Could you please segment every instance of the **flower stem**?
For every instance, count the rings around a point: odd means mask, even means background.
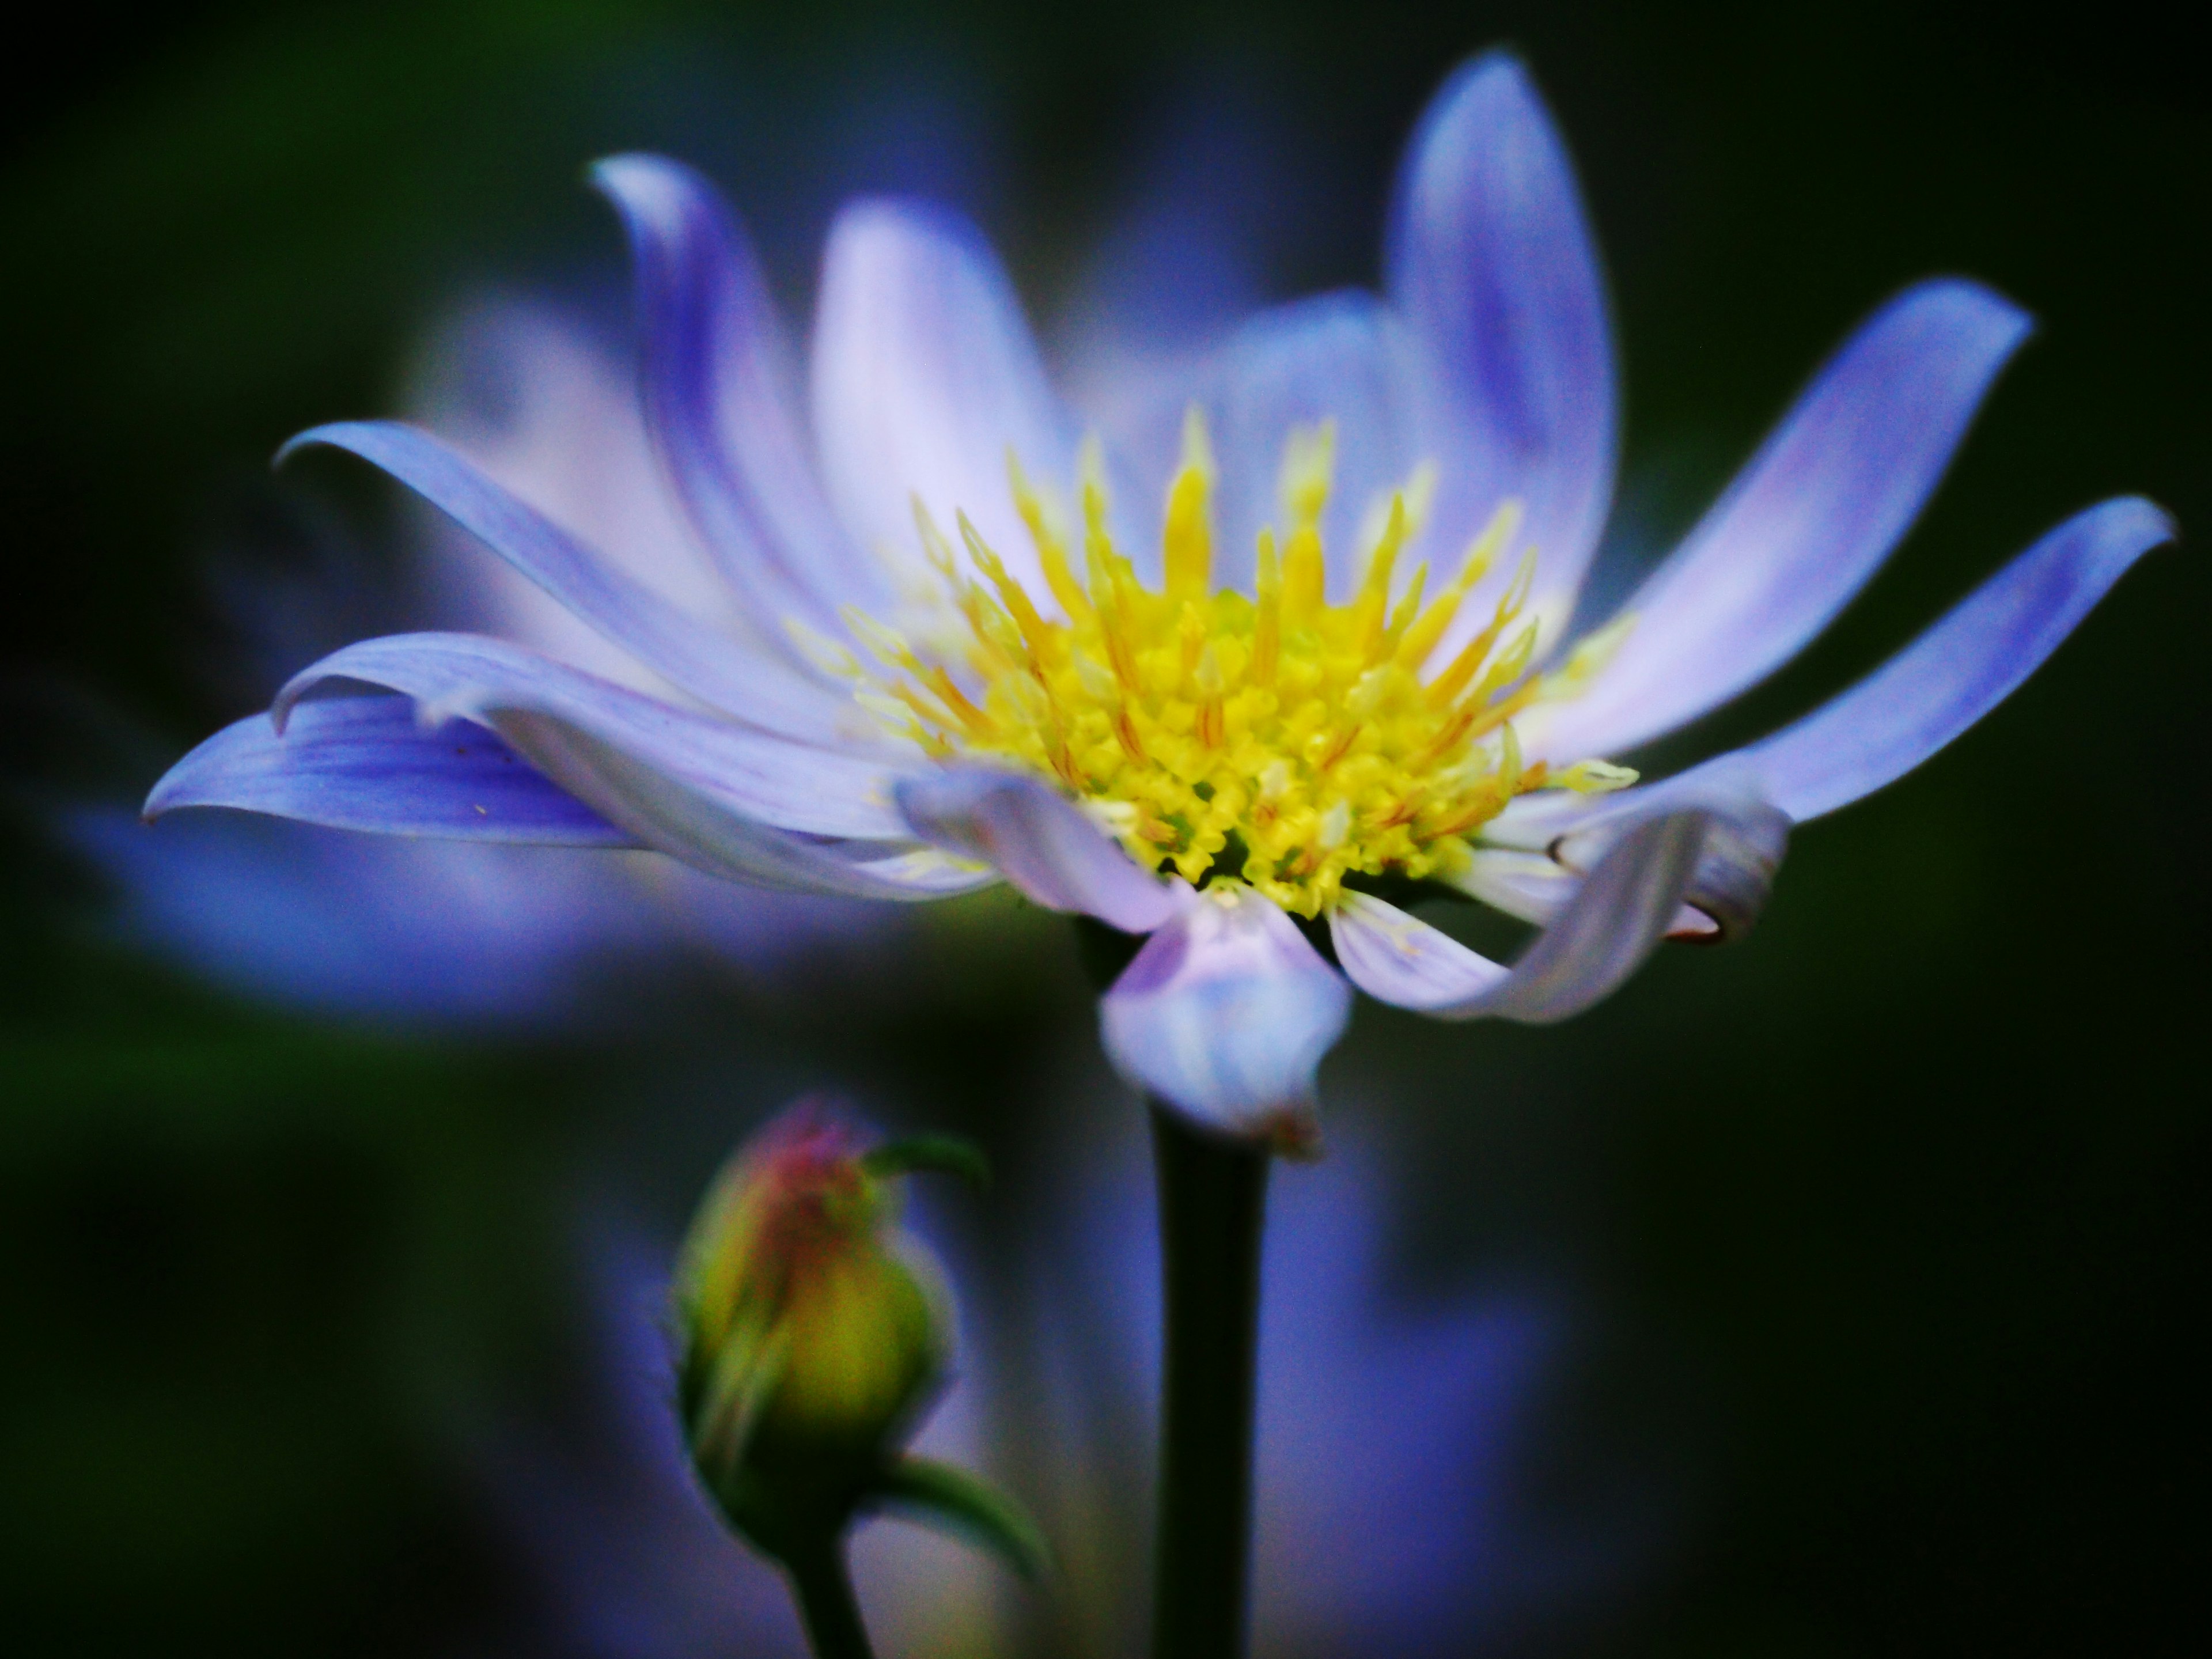
[[[1267,1151],[1206,1134],[1156,1102],[1152,1111],[1160,1216],[1164,1300],[1164,1395],[1159,1510],[1156,1540],[1153,1659],[1242,1659],[1246,1646],[1261,1231],[1269,1156]]]
[[[827,1536],[817,1545],[791,1550],[783,1559],[799,1607],[814,1659],[873,1659],[854,1590],[841,1537]]]

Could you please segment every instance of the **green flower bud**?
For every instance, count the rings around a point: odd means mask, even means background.
[[[939,1274],[910,1237],[896,1231],[896,1190],[870,1165],[857,1133],[811,1102],[787,1111],[738,1150],[714,1182],[693,1224],[676,1287],[681,1410],[696,1466],[733,1524],[765,1551],[781,1556],[839,1530],[877,1488],[947,1373],[951,1309]]]

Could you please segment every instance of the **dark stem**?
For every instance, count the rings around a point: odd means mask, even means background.
[[[827,1537],[817,1546],[793,1549],[784,1559],[815,1659],[872,1659],[872,1650],[855,1597],[841,1538]]]
[[[1207,1135],[1156,1103],[1152,1110],[1160,1216],[1164,1304],[1164,1396],[1158,1522],[1156,1540],[1153,1659],[1242,1659],[1246,1647],[1261,1232],[1269,1157],[1265,1150]]]

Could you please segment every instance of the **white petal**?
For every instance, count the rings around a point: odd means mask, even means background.
[[[846,209],[834,227],[826,253],[811,368],[814,422],[827,484],[848,530],[866,548],[920,568],[912,502],[918,496],[949,537],[963,511],[1048,615],[1058,613],[1012,498],[1006,462],[1011,449],[1032,477],[1062,485],[1073,477],[1073,435],[1053,395],[1012,288],[977,232],[950,214],[903,203],[867,202]]]
[[[1101,1003],[1102,1033],[1107,1054],[1125,1079],[1206,1126],[1229,1133],[1291,1144],[1310,1143],[1316,1070],[1348,1020],[1352,993],[1277,905],[1237,884],[1218,884],[1152,935]]]

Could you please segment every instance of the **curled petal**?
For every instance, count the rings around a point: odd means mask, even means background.
[[[1149,933],[1168,921],[1188,891],[1146,872],[1073,804],[1040,779],[994,768],[952,767],[907,778],[896,788],[896,805],[914,834],[951,852],[990,864],[1029,898],[1052,910],[1089,914],[1128,933]]]
[[[575,615],[677,687],[762,729],[819,741],[840,732],[851,720],[850,699],[779,668],[734,638],[702,624],[594,554],[432,434],[398,422],[336,423],[310,429],[290,441],[279,453],[279,463],[303,447],[321,445],[344,449],[377,465],[423,496]]]
[[[816,436],[831,496],[854,537],[869,550],[919,556],[913,505],[917,499],[948,532],[963,512],[1048,615],[1056,609],[1011,494],[1007,463],[1011,450],[1032,477],[1061,483],[1073,477],[1074,446],[1011,285],[979,234],[953,215],[910,204],[875,201],[848,207],[836,221],[826,251],[811,368]]]
[[[1911,289],[1872,317],[1823,369],[1717,505],[1628,603],[1633,630],[1587,692],[1527,720],[1524,738],[1552,753],[1618,754],[1686,723],[1765,678],[1817,635],[1878,568],[1932,491],[1995,376],[2031,328],[2027,315],[1996,293],[1970,282],[1942,279]]]
[[[770,623],[795,611],[818,626],[835,625],[836,606],[880,598],[880,585],[840,530],[819,492],[797,405],[795,366],[750,242],[713,185],[688,167],[650,155],[623,155],[596,163],[592,180],[620,212],[631,248],[644,361],[644,401],[655,443],[702,538],[738,588],[769,605]]]
[[[1467,871],[1449,879],[1452,886],[1505,914],[1539,926],[1547,924],[1572,896],[1582,878],[1543,852],[1501,848],[1477,848],[1473,854]]]
[[[1690,811],[1643,820],[1624,834],[1537,940],[1509,971],[1403,912],[1367,895],[1349,895],[1331,915],[1332,934],[1340,961],[1355,984],[1381,1000],[1449,1020],[1493,1016],[1534,1024],[1561,1021],[1601,1000],[1627,978],[1665,936],[1692,884],[1713,820],[1705,811]]]
[[[1237,884],[1216,884],[1152,935],[1101,1001],[1102,1034],[1107,1054],[1124,1079],[1208,1127],[1292,1147],[1311,1145],[1315,1071],[1348,1021],[1352,993],[1278,906]]]
[[[1523,66],[1509,53],[1491,53],[1462,68],[1434,100],[1410,149],[1394,205],[1388,262],[1390,295],[1444,369],[1451,404],[1467,437],[1443,461],[1445,498],[1438,506],[1439,556],[1454,555],[1508,495],[1524,501],[1526,538],[1540,550],[1533,614],[1563,621],[1595,544],[1612,493],[1617,438],[1613,355],[1601,276],[1567,151]],[[1462,633],[1480,626],[1472,610]]]
[[[1767,797],[1799,823],[1832,811],[1893,781],[1955,738],[2008,695],[2051,654],[2138,556],[2173,538],[2175,526],[2162,509],[2142,499],[2128,496],[2087,509],[2047,534],[1880,671],[1796,724],[1752,746],[1741,757]]]
[[[1758,796],[1741,775],[1717,773],[1642,803],[1632,802],[1591,825],[1564,832],[1552,842],[1552,858],[1570,872],[1593,872],[1626,836],[1659,813],[1704,809],[1711,822],[1701,854],[1669,932],[1674,936],[1716,941],[1739,938],[1748,932],[1765,905],[1787,848],[1790,820],[1785,813]]]
[[[143,809],[149,820],[182,807],[227,807],[337,828],[396,835],[547,845],[635,846],[635,841],[547,780],[492,731],[463,720],[427,730],[404,697],[362,697],[307,704],[295,710],[283,734],[266,714],[240,720],[198,744],[157,783]]]

